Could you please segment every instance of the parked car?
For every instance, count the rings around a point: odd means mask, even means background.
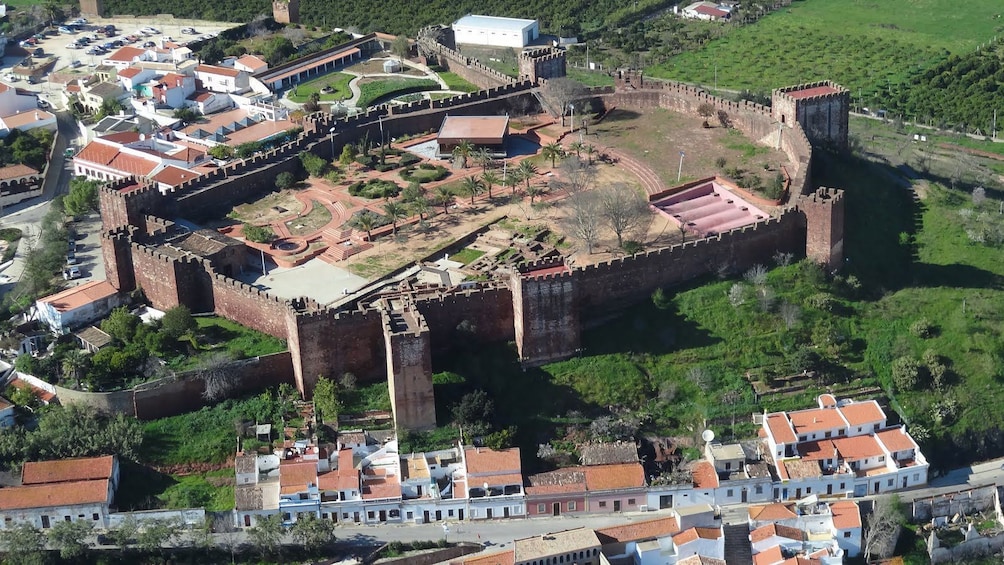
[[[181,29],[181,33],[183,34],[190,35],[196,35],[197,31],[192,27],[185,27]]]
[[[66,265],[71,266],[80,264],[78,259],[75,255],[71,254],[67,257]]]
[[[35,76],[34,75],[30,75],[27,79],[28,84],[34,85],[39,83],[39,79]]]
[[[32,50],[32,55],[35,57],[41,57],[45,54],[43,49],[39,47]]]
[[[70,63],[71,68],[79,68],[83,63],[79,60],[74,60]]]
[[[79,278],[82,276],[80,269],[76,266],[70,266],[63,271],[63,276],[64,280],[71,280]]]
[[[110,50],[114,48],[115,48],[115,46],[113,42],[105,42],[107,43],[103,43],[100,47],[104,50]]]
[[[83,48],[81,44],[77,42],[72,42],[67,45],[67,49],[78,49]]]
[[[151,41],[146,41],[148,42],[143,43],[142,47],[145,48],[152,48],[156,47],[156,46],[155,42]]]
[[[42,109],[48,109],[52,106],[46,100],[39,98],[37,102],[37,106]]]
[[[89,55],[99,55],[104,53],[104,49],[103,49],[99,46],[92,46],[87,49],[85,53]]]
[[[148,35],[155,35],[160,33],[161,32],[157,29],[153,27],[145,27],[140,30],[141,33]]]
[[[58,29],[59,32],[63,34],[70,34],[74,33],[74,30],[69,27],[65,26],[60,26]]]

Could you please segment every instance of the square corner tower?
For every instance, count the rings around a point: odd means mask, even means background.
[[[815,146],[825,146],[841,149],[847,148],[850,95],[848,90],[830,81],[825,81],[775,89],[772,94],[772,116],[786,125],[800,124],[808,140]]]

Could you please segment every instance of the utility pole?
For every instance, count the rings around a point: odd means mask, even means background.
[[[996,139],[996,127],[997,111],[995,107],[993,117],[992,136],[995,141]]]
[[[685,155],[685,151],[680,151],[680,159],[678,173],[678,177],[677,182],[679,183],[682,177],[682,170],[683,160]]]

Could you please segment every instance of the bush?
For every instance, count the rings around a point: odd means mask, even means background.
[[[354,160],[361,165],[369,168],[373,168],[376,162],[376,158],[374,156],[367,154],[362,154],[357,156]]]
[[[421,159],[417,156],[411,153],[405,153],[401,156],[400,163],[403,166],[408,166],[419,162]]]
[[[310,176],[319,178],[323,177],[329,164],[322,158],[308,151],[300,152],[299,159]]]
[[[243,226],[243,232],[247,240],[258,243],[270,243],[276,236],[272,229],[267,226],[253,226],[255,225],[245,223]]]
[[[287,189],[295,185],[297,179],[291,173],[287,172],[282,172],[277,175],[275,181],[276,187],[282,190]]]
[[[359,196],[370,199],[385,198],[391,198],[397,196],[401,191],[401,187],[395,183],[381,179],[371,179],[364,183],[361,181],[351,184],[348,188],[349,194],[353,196]]]
[[[640,242],[633,240],[627,240],[623,242],[622,248],[625,253],[629,255],[633,255],[641,252],[644,250],[644,246]]]
[[[893,383],[897,390],[901,391],[914,390],[920,383],[920,373],[921,365],[915,358],[903,356],[894,360],[891,367]]]
[[[921,318],[910,325],[909,332],[914,336],[918,338],[925,339],[932,337],[936,329],[934,325],[926,318]]]
[[[411,182],[425,183],[428,182],[435,182],[446,178],[450,173],[445,167],[438,165],[434,165],[427,163],[422,163],[417,166],[417,170],[422,172],[416,174],[416,166],[410,165],[398,172],[404,181]]]

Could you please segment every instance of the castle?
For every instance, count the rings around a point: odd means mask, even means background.
[[[319,113],[306,118],[303,135],[286,145],[228,165],[167,192],[131,178],[102,186],[99,197],[103,225],[102,246],[108,281],[122,292],[140,289],[155,307],[162,309],[184,304],[196,312],[212,312],[287,341],[297,388],[309,398],[319,376],[335,377],[350,371],[362,380],[388,379],[396,426],[406,429],[427,429],[436,425],[431,372],[433,355],[449,350],[461,324],[480,342],[515,341],[522,364],[532,367],[578,354],[582,330],[627,306],[648,299],[656,289],[672,286],[712,272],[740,272],[755,264],[768,262],[776,252],[794,253],[837,269],[843,260],[844,199],[840,190],[810,187],[812,145],[804,132],[803,119],[816,121],[824,106],[837,125],[820,134],[833,145],[840,142],[840,105],[829,92],[819,96],[798,96],[813,85],[775,91],[775,101],[792,99],[794,107],[772,109],[752,103],[727,101],[685,85],[646,81],[639,72],[618,74],[616,86],[592,91],[604,103],[621,107],[659,107],[692,114],[700,104],[710,103],[729,114],[732,125],[752,139],[768,139],[789,156],[790,205],[775,217],[710,237],[592,265],[574,267],[558,259],[522,265],[506,278],[456,287],[398,287],[358,299],[340,308],[325,307],[307,298],[283,300],[231,278],[242,257],[243,243],[224,237],[175,229],[172,218],[200,219],[227,210],[231,203],[273,189],[274,178],[281,172],[298,170],[301,150],[328,157],[368,132],[373,136],[381,126],[395,136],[424,131],[439,124],[444,115],[473,115],[503,111],[511,104],[532,104],[534,82],[522,81],[447,100],[418,102],[388,110],[383,108],[340,120]],[[542,66],[559,64],[542,52]]]

